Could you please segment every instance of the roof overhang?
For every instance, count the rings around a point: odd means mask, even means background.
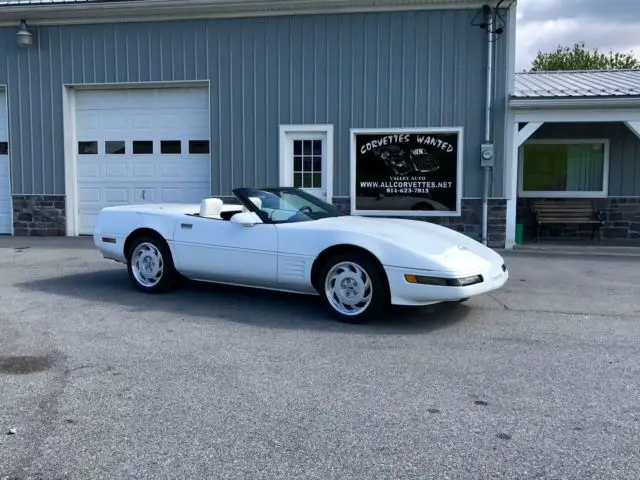
[[[33,25],[106,23],[116,21],[129,21],[133,22],[157,20],[219,18],[305,14],[373,12],[445,9],[471,9],[480,8],[486,4],[496,6],[500,0],[322,0],[189,0],[123,0],[109,2],[63,3],[55,4],[51,3],[20,5],[5,5],[0,7],[0,26],[14,25],[22,19]],[[511,3],[504,1],[505,7]]]
[[[519,122],[584,123],[611,122],[640,122],[640,97],[632,98],[616,98],[562,99],[510,100],[510,113],[512,121]]]
[[[628,96],[624,97],[602,97],[560,98],[556,97],[538,98],[511,98],[509,104],[512,109],[525,109],[548,110],[552,111],[560,109],[588,109],[601,108],[605,109],[622,108],[626,108],[635,109],[640,108],[640,96]]]

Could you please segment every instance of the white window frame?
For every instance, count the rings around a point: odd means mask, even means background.
[[[525,142],[519,152],[518,171],[518,196],[524,198],[603,198],[608,196],[609,176],[610,146],[610,140],[605,138],[595,138],[591,139],[583,138],[578,139],[532,139]],[[603,189],[599,191],[524,191],[523,186],[524,152],[524,147],[529,144],[543,144],[547,145],[560,144],[578,145],[581,144],[599,144],[603,144],[604,153],[603,176]]]
[[[333,176],[334,164],[334,124],[286,124],[280,125],[279,144],[279,184],[283,187],[289,187],[293,186],[293,174],[294,164],[289,160],[293,157],[289,144],[289,135],[299,135],[304,136],[304,134],[326,136],[326,170],[324,174],[326,185],[323,186],[326,192],[326,200],[329,204],[333,202],[333,184],[334,180]]]

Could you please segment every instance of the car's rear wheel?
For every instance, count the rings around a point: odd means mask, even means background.
[[[154,237],[144,236],[136,239],[132,242],[127,259],[127,263],[129,275],[134,287],[146,293],[158,293],[165,292],[173,288],[177,279],[177,276],[170,251],[167,245],[163,240]]]
[[[346,323],[361,323],[381,313],[388,303],[388,287],[386,277],[380,266],[367,255],[357,252],[345,252],[331,256],[324,264],[319,273],[319,289],[325,304],[337,319]]]

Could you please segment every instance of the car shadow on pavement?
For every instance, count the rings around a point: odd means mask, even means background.
[[[20,289],[102,303],[120,305],[132,311],[148,312],[153,311],[174,314],[190,321],[206,321],[213,318],[225,321],[272,328],[335,331],[371,334],[419,334],[449,327],[464,320],[471,310],[463,304],[442,304],[423,307],[392,307],[385,314],[362,325],[349,325],[334,320],[321,302],[320,297],[200,282],[185,281],[178,290],[165,294],[149,295],[136,291],[131,285],[125,269],[110,269],[41,279],[15,284]]]

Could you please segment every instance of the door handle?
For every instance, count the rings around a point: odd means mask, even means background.
[[[188,223],[182,223],[181,226],[182,229],[191,229],[193,225],[194,224]]]
[[[145,190],[143,190],[142,193],[142,200],[145,200]]]

